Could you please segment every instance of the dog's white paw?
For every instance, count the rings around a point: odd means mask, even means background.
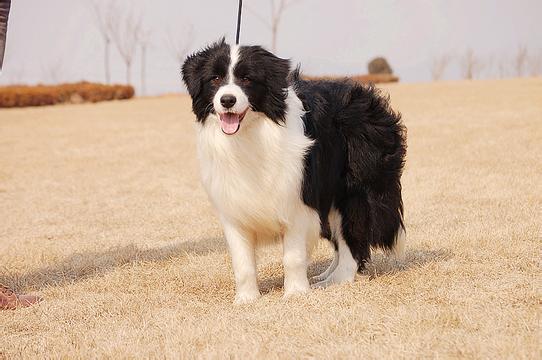
[[[246,304],[251,303],[257,300],[262,295],[257,291],[255,292],[248,292],[238,293],[236,294],[234,303],[238,305]]]
[[[298,283],[287,285],[285,287],[284,298],[286,298],[298,295],[304,294],[310,291],[311,288],[307,280],[306,282]]]
[[[336,284],[349,283],[354,282],[355,276],[355,270],[354,273],[347,272],[343,273],[340,272],[332,274],[325,279],[311,285],[312,289],[319,289],[326,288],[332,285]]]

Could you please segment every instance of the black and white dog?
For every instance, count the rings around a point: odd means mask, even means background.
[[[249,302],[260,296],[257,281],[255,249],[259,244],[282,240],[285,296],[305,292],[311,288],[307,276],[308,252],[321,236],[333,243],[336,252],[332,263],[324,273],[314,278],[317,287],[353,280],[356,273],[370,257],[370,248],[380,248],[400,256],[404,249],[403,210],[400,179],[406,150],[405,131],[399,115],[391,110],[387,98],[381,96],[378,90],[348,81],[305,81],[300,78],[298,69],[291,71],[289,61],[278,57],[258,46],[230,46],[223,39],[187,58],[182,68],[183,79],[189,91],[197,120],[198,152],[204,186],[219,215],[230,250],[236,284],[236,302]]]

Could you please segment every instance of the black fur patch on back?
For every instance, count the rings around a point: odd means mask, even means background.
[[[342,218],[342,233],[360,267],[370,256],[370,247],[392,248],[397,232],[403,225],[403,209],[400,180],[406,151],[405,132],[400,115],[391,110],[388,98],[382,96],[378,90],[370,86],[365,87],[349,81],[303,81],[295,74],[290,78],[307,112],[304,117],[305,134],[316,141],[305,160],[304,178],[302,194],[305,203],[319,212],[322,225],[322,234],[326,236],[329,230],[328,217],[332,206],[338,210]]]

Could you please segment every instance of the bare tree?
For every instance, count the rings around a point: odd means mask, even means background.
[[[96,26],[100,33],[104,42],[104,59],[105,81],[108,85],[111,81],[110,70],[110,47],[112,39],[112,31],[115,20],[116,14],[114,10],[116,9],[114,1],[110,1],[106,7],[97,0],[91,0],[91,6],[94,17]]]
[[[433,59],[431,71],[432,78],[435,82],[442,79],[444,74],[452,59],[452,56],[449,54],[444,54],[442,55],[437,57]]]
[[[483,68],[483,64],[475,55],[473,49],[468,49],[463,58],[461,63],[462,69],[464,79],[473,79],[478,76]]]
[[[146,62],[147,50],[150,44],[151,36],[151,31],[148,29],[144,29],[142,25],[142,27],[138,34],[138,39],[141,49],[141,93],[146,96]]]
[[[494,75],[494,70],[497,65],[498,67],[498,64],[496,60],[496,54],[492,54],[488,56],[484,62],[483,68],[486,75],[486,78],[492,78]]]
[[[189,24],[180,32],[176,34],[170,29],[168,30],[166,40],[166,45],[168,49],[171,56],[178,65],[178,67],[182,65],[192,45],[193,41],[193,26]]]
[[[510,59],[505,56],[502,56],[497,63],[498,75],[500,78],[504,78],[510,76]]]
[[[116,23],[112,26],[111,30],[112,39],[126,66],[126,83],[131,85],[131,68],[137,48],[138,40],[141,29],[141,17],[136,15],[132,12],[125,17],[117,19]]]
[[[528,56],[527,48],[524,46],[519,46],[516,55],[514,59],[514,64],[515,74],[518,78],[523,76],[526,69],[527,62]]]
[[[270,0],[271,13],[271,17],[270,21],[250,7],[246,6],[247,10],[254,14],[256,18],[262,22],[271,32],[272,39],[271,40],[271,50],[276,53],[277,47],[277,38],[278,32],[282,17],[285,11],[293,4],[302,0]]]
[[[539,53],[530,57],[528,62],[529,68],[529,72],[530,76],[538,76],[542,75],[542,52],[539,52]]]

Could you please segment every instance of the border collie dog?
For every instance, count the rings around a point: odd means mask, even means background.
[[[353,280],[356,274],[370,258],[371,247],[400,255],[404,250],[403,210],[400,179],[406,151],[405,132],[400,115],[391,110],[387,99],[373,87],[360,85],[350,81],[307,81],[300,78],[299,69],[291,70],[289,60],[282,59],[258,46],[230,46],[223,39],[186,58],[181,74],[192,99],[192,107],[197,119],[198,153],[204,187],[219,215],[230,251],[236,286],[236,303],[251,302],[259,297],[255,252],[256,246],[273,241],[281,241],[283,245],[284,284],[285,296],[309,291],[310,285],[307,277],[308,253],[321,237],[329,240],[335,248],[334,258],[328,269],[313,279],[315,288]]]

